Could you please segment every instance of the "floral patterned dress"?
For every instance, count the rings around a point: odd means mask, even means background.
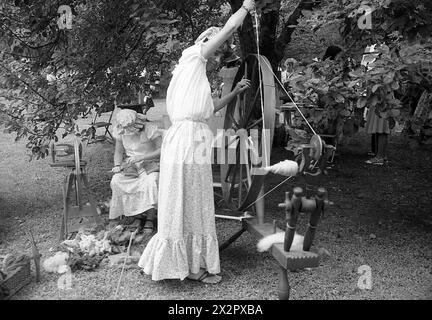
[[[175,70],[167,92],[167,111],[172,124],[164,136],[161,152],[158,211],[158,231],[147,244],[138,264],[146,274],[152,275],[152,280],[173,279],[184,279],[191,273],[198,273],[201,267],[213,274],[220,273],[219,249],[216,234],[211,163],[211,150],[214,136],[205,121],[213,114],[214,108],[209,84],[206,73],[206,60],[201,53],[202,41],[184,50]]]

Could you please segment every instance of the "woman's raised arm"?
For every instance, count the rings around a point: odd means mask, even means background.
[[[212,38],[207,42],[203,44],[202,49],[202,56],[207,59],[207,58],[211,57],[220,46],[233,35],[236,30],[242,25],[243,21],[247,14],[255,8],[255,0],[244,0],[242,7],[230,17],[222,29]]]
[[[238,82],[234,89],[229,93],[222,97],[213,99],[214,109],[214,113],[215,113],[224,107],[234,99],[237,95],[250,88],[251,84],[250,80],[246,79],[242,79],[242,80]]]

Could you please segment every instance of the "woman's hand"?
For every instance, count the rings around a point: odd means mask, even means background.
[[[243,79],[238,82],[233,90],[228,94],[224,96],[219,99],[215,99],[213,100],[214,108],[214,112],[216,112],[223,108],[239,94],[243,92],[251,87],[251,81],[247,79]]]
[[[255,9],[255,1],[253,0],[244,0],[243,3],[243,7],[247,8],[246,9],[249,13]]]
[[[138,156],[132,156],[126,159],[126,163],[129,165],[131,165],[142,160],[142,157]]]
[[[116,173],[120,173],[122,169],[121,166],[114,166],[111,171],[112,172],[116,174]]]
[[[243,79],[238,82],[233,90],[233,91],[235,94],[239,94],[243,92],[251,87],[251,83],[250,80],[246,79]]]

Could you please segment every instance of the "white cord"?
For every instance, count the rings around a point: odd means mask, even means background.
[[[307,124],[313,133],[315,136],[316,134],[316,133],[299,108],[297,104],[293,99],[286,89],[285,89],[283,85],[276,75],[274,73],[271,66],[269,65],[267,61],[264,60],[264,61],[267,65],[268,66],[270,71],[273,75],[276,80],[277,80],[281,87],[290,99]]]
[[[260,200],[272,192],[280,186],[286,182],[293,177],[291,176],[290,176],[284,180],[276,186],[266,193],[260,197],[258,198],[244,209],[245,210],[252,206],[254,204],[258,201]]]

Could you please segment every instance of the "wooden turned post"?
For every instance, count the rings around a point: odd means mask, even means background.
[[[286,221],[288,221],[288,217],[291,215],[292,207],[292,203],[290,199],[289,192],[285,192],[285,201],[282,203],[278,204],[278,207],[283,208],[284,208],[286,215]],[[288,227],[288,223],[287,226],[285,234],[285,238],[287,237]]]
[[[264,196],[264,187],[263,185],[258,195],[258,201],[256,201],[255,206],[256,209],[257,219],[259,225],[263,225],[264,224],[265,208],[265,204],[263,194]]]
[[[293,195],[291,199],[291,210],[286,211],[287,218],[287,222],[285,234],[284,245],[284,250],[288,252],[290,250],[294,237],[302,201],[301,199],[303,192],[302,188],[296,187],[294,190]]]
[[[279,300],[289,300],[290,292],[290,288],[287,274],[287,270],[283,267],[279,265],[278,271],[279,269],[279,275],[278,292],[278,296]]]
[[[305,235],[303,246],[303,250],[305,251],[309,251],[312,245],[316,231],[316,228],[324,208],[324,198],[326,191],[325,189],[321,187],[317,190],[317,194],[315,195],[315,199],[316,205],[315,209],[311,214],[309,224],[306,232]]]

